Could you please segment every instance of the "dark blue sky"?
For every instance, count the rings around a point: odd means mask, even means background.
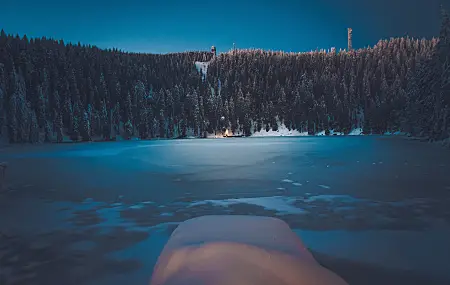
[[[161,53],[191,50],[208,49],[212,45],[216,45],[219,51],[225,51],[231,48],[234,41],[238,48],[258,48],[291,51],[307,51],[318,48],[347,48],[347,27],[352,27],[354,31],[354,48],[375,44],[379,39],[400,36],[407,34],[416,37],[431,37],[439,33],[439,4],[444,3],[447,8],[449,0],[301,0],[294,1],[270,0],[249,1],[243,0],[210,1],[180,0],[141,1],[129,0],[116,1],[82,0],[0,0],[0,26],[5,32],[36,37],[46,36],[73,42],[96,45],[100,47],[115,47],[128,51]]]

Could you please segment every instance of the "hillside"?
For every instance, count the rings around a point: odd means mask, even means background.
[[[373,47],[350,51],[330,52],[288,53],[257,50],[238,50],[222,54],[215,58],[208,52],[190,52],[162,55],[124,53],[117,50],[101,50],[95,47],[68,44],[50,39],[29,39],[7,35],[2,31],[0,38],[0,135],[12,142],[63,141],[67,136],[73,140],[112,139],[119,135],[126,138],[176,137],[188,134],[199,135],[219,130],[225,125],[233,131],[248,134],[262,130],[276,130],[281,121],[289,129],[312,134],[331,131],[347,133],[356,128],[362,128],[365,133],[384,133],[390,131],[401,131],[438,140],[450,137],[449,87],[450,73],[450,24],[448,16],[444,14],[440,37],[432,40],[405,38],[382,40]],[[198,71],[194,62],[208,62],[208,67]]]

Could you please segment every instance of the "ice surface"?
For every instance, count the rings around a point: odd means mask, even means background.
[[[448,243],[448,237],[450,234],[450,228],[447,224],[436,223],[426,230],[422,231],[371,230],[365,231],[347,231],[343,230],[327,231],[294,230],[300,237],[310,250],[339,258],[349,259],[358,262],[367,263],[394,269],[413,270],[416,272],[424,274],[431,274],[438,278],[448,278],[450,274],[448,270],[448,254],[450,251],[450,243]],[[430,250],[430,244],[439,245],[435,250]]]

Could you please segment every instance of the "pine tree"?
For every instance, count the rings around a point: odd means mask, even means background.
[[[31,111],[30,116],[31,116],[30,121],[29,140],[30,143],[35,143],[39,142],[39,127],[37,118],[36,113],[35,111]]]
[[[110,139],[110,134],[111,126],[110,128],[108,109],[105,101],[103,100],[101,101],[100,118],[101,122],[102,134],[103,139],[108,140]]]
[[[56,142],[60,143],[63,142],[63,122],[61,113],[56,113],[55,117],[55,121],[54,126],[55,124],[56,138]]]
[[[83,141],[91,141],[91,124],[89,118],[88,112],[86,111],[84,111],[82,116],[81,129],[81,136]]]
[[[8,124],[8,128],[9,138],[11,142],[19,142],[19,125],[17,115],[18,117],[18,95],[19,94],[15,93],[10,97],[9,102]]]

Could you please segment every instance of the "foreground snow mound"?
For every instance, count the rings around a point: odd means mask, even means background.
[[[188,284],[245,284],[241,281],[246,281],[246,284],[257,284],[262,285],[279,284],[292,285],[321,284],[348,285],[340,277],[319,264],[298,236],[290,229],[288,224],[281,220],[269,217],[245,216],[232,215],[226,216],[204,216],[188,220],[180,224],[174,231],[159,257],[151,277],[150,285]],[[260,270],[266,268],[272,270]]]
[[[284,124],[282,124],[278,126],[278,130],[276,131],[271,130],[267,131],[264,128],[259,131],[253,133],[252,136],[255,137],[269,137],[288,136],[306,136],[308,135],[307,131],[302,133],[297,130],[291,129],[293,130],[289,130]]]
[[[352,130],[348,135],[358,136],[359,135],[363,135],[363,131],[362,128],[356,128]]]
[[[195,62],[195,65],[198,71],[202,73],[202,76],[204,80],[206,77],[209,64],[209,62]]]

